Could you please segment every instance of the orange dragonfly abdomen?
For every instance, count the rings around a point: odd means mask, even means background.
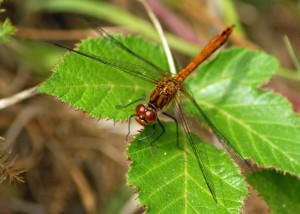
[[[136,114],[135,118],[138,123],[144,126],[146,125],[155,123],[157,120],[157,112],[165,108],[174,98],[181,87],[180,86],[185,79],[196,67],[208,57],[226,41],[233,30],[234,26],[232,25],[224,30],[224,31],[215,36],[189,64],[177,74],[172,78],[167,76],[162,80],[157,83],[157,87],[153,90],[148,101],[146,105],[141,104],[136,107]]]
[[[188,65],[177,74],[173,77],[180,85],[192,71],[196,69],[199,65],[201,63],[207,58],[216,50],[226,41],[233,30],[234,26],[235,25],[232,25],[224,30],[224,31],[215,36],[201,51]]]

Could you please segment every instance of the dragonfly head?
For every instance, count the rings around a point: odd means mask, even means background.
[[[153,108],[149,107],[147,107],[143,104],[138,104],[135,110],[136,114],[136,116],[135,118],[138,123],[144,126],[152,123],[156,122],[157,118],[157,116],[156,112]]]

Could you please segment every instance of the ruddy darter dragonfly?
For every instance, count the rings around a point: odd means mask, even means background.
[[[204,143],[198,141],[195,135],[191,134],[191,129],[192,123],[186,116],[181,103],[180,94],[187,98],[186,100],[192,104],[212,129],[219,140],[229,154],[241,164],[249,168],[247,163],[228,141],[224,136],[214,125],[209,118],[208,118],[192,96],[184,89],[183,84],[184,80],[206,59],[226,41],[233,30],[234,26],[230,26],[220,33],[216,35],[188,65],[174,76],[172,78],[169,73],[164,71],[143,57],[136,53],[113,37],[107,33],[101,28],[97,26],[96,31],[102,35],[109,43],[125,51],[152,69],[157,73],[156,77],[147,74],[139,68],[123,62],[119,62],[100,57],[92,54],[71,49],[58,44],[52,43],[58,46],[80,55],[99,62],[108,66],[111,66],[129,74],[157,85],[150,95],[148,101],[145,103],[137,105],[135,110],[135,114],[131,115],[129,122],[132,117],[140,124],[144,126],[149,125],[153,126],[153,133],[139,140],[143,140],[154,135],[155,131],[155,124],[159,124],[163,131],[151,142],[155,141],[165,132],[165,128],[159,119],[158,114],[160,112],[170,117],[176,122],[177,128],[177,145],[178,143],[178,125],[176,117],[171,116],[164,111],[170,102],[175,101],[175,114],[181,122],[181,125],[189,141],[199,166],[205,179],[207,185],[215,201],[217,201],[214,185],[209,167],[209,165]],[[135,101],[125,106],[131,105]]]

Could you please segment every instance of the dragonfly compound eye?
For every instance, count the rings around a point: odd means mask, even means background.
[[[145,119],[148,123],[152,123],[155,122],[157,118],[156,119],[156,114],[153,110],[149,109],[151,110],[148,109],[145,113]]]
[[[146,109],[146,108],[143,104],[139,104],[138,106],[137,104],[135,111],[137,115],[141,115],[145,113]]]

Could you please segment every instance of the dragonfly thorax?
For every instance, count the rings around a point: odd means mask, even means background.
[[[138,123],[144,126],[146,125],[155,123],[157,120],[157,112],[159,111],[168,105],[173,99],[176,95],[178,90],[179,90],[179,83],[177,83],[174,79],[170,78],[164,78],[162,81],[158,82],[157,87],[153,90],[151,94],[148,102],[147,105],[141,104],[138,105],[135,110],[136,114],[135,118]]]
[[[156,109],[156,111],[158,111],[162,109],[168,105],[174,98],[176,95],[180,87],[179,83],[172,78],[164,78],[162,81],[158,82],[157,86],[152,92],[149,99],[148,104],[149,105]]]

